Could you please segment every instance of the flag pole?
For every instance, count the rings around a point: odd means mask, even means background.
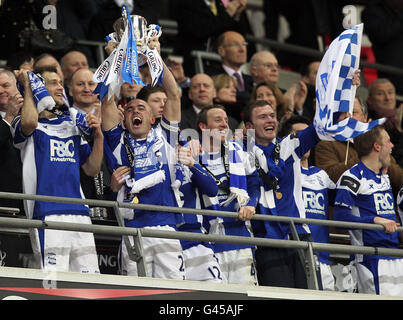
[[[347,146],[345,160],[345,165],[347,165],[347,162],[349,150],[349,141],[350,143],[349,139],[347,142]]]

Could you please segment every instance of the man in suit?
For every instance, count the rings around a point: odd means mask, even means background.
[[[210,51],[212,44],[217,37],[224,32],[230,30],[236,31],[244,35],[251,32],[247,16],[245,10],[247,1],[243,0],[222,1],[220,0],[195,0],[191,1],[185,0],[170,1],[172,6],[170,11],[178,24],[178,36],[175,42],[175,54],[185,57],[183,65],[186,72],[189,76],[193,76],[196,71],[194,67],[194,59],[189,53],[194,50]],[[206,60],[205,65],[210,64]]]
[[[191,78],[190,83],[188,94],[189,103],[184,105],[182,104],[181,118],[180,129],[183,130],[189,128],[197,130],[197,116],[203,108],[213,105],[213,100],[216,96],[216,91],[213,80],[209,75],[201,73],[195,75]],[[234,118],[229,117],[228,121],[229,127],[233,131],[238,127],[238,123]]]
[[[0,69],[0,155],[1,153],[0,162],[0,191],[5,192],[11,192],[22,193],[22,167],[19,152],[13,145],[13,141],[10,129],[11,123],[18,114],[23,104],[23,99],[16,86],[16,78],[12,72],[4,69]],[[23,213],[23,208],[22,201],[9,199],[0,199],[0,207],[10,207],[19,208]]]
[[[0,68],[0,178],[0,192],[22,193],[22,166],[19,151],[14,147],[11,133],[10,126],[14,119],[18,115],[23,103],[23,99],[16,86],[16,79],[13,73],[5,69]],[[30,247],[29,239],[21,235],[5,234],[0,233],[0,265],[10,267],[24,267],[20,258],[20,253],[30,253]],[[0,207],[18,208],[20,211],[20,215],[24,215],[23,201],[19,200],[0,198]]]
[[[226,73],[235,78],[237,82],[237,102],[228,112],[229,115],[233,117],[238,121],[242,121],[241,113],[243,108],[248,104],[253,86],[253,77],[242,72],[241,68],[247,61],[247,43],[242,34],[234,31],[227,31],[220,35],[217,40],[217,51],[222,60],[222,64],[219,67],[212,69],[206,71],[211,76],[222,73]]]

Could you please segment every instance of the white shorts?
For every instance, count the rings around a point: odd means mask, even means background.
[[[41,268],[50,271],[66,271],[86,273],[100,273],[99,268],[94,237],[93,233],[85,232],[68,231],[51,229],[34,229],[34,238],[31,238],[33,248],[33,252],[40,252],[41,258]],[[62,214],[64,215],[50,215],[45,217],[45,222],[62,222],[86,224],[91,224],[91,220],[89,216]]]
[[[320,262],[320,272],[323,290],[335,291],[335,282],[334,278],[330,265]]]
[[[212,249],[203,245],[204,244],[199,244],[199,245],[191,247],[183,251],[184,260],[185,264],[185,270],[186,280],[206,281],[215,282],[222,282],[226,283],[226,279],[222,272],[217,258],[214,254]]]
[[[217,256],[221,270],[228,283],[235,284],[257,285],[257,278],[253,255],[251,248],[246,248],[244,249],[240,249],[221,252],[214,254]]]
[[[357,272],[358,291],[361,293],[366,293],[383,295],[394,296],[403,296],[403,259],[375,259],[368,262],[356,264]]]
[[[146,266],[147,277],[183,280],[185,276],[184,257],[183,259],[182,247],[179,240],[174,239],[144,237],[142,238],[143,250],[143,256]],[[137,263],[129,258],[126,246],[122,240],[121,247],[121,255],[120,259],[121,265],[121,273],[124,275],[137,276]],[[144,229],[175,231],[174,228],[167,226],[154,226],[150,227],[144,227]],[[133,238],[129,237],[132,244],[133,244]]]

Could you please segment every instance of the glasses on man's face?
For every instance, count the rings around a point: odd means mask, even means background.
[[[246,47],[248,46],[248,42],[244,41],[245,42],[231,42],[222,46],[227,47],[238,47],[236,48],[242,47]]]
[[[263,63],[260,65],[264,68],[269,69],[279,69],[280,67],[278,63]]]

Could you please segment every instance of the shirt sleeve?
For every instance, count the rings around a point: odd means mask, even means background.
[[[20,117],[16,117],[11,125],[10,129],[13,136],[13,142],[15,147],[21,150],[25,145],[28,137],[23,134],[22,131],[21,126],[21,122]]]
[[[193,167],[190,170],[192,174],[191,178],[193,186],[197,188],[198,188],[199,192],[209,197],[214,197],[217,195],[218,191],[218,187],[214,180],[200,165],[200,164],[195,163]]]
[[[357,193],[359,189],[360,185],[359,181],[350,175],[344,174],[339,180],[337,184],[336,195],[334,209],[334,219],[340,221],[354,222],[361,223],[373,223],[373,217],[367,216],[362,217],[358,214],[353,214],[353,209],[357,201]]]
[[[179,140],[179,128],[180,122],[171,122],[166,119],[162,116],[160,123],[161,130],[165,137],[167,141],[172,147],[176,147],[177,144]]]
[[[115,150],[120,143],[122,132],[123,134],[123,129],[121,125],[122,124],[120,124],[115,127],[107,131],[103,131],[105,140],[109,147],[112,151]]]

